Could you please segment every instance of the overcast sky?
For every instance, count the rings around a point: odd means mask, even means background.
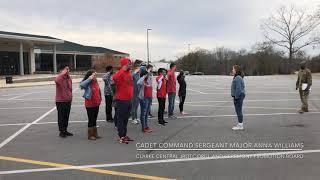
[[[132,58],[146,59],[146,29],[151,27],[150,36],[150,48],[152,62],[164,58],[173,60],[177,57],[188,52],[188,44],[191,44],[191,50],[199,47],[211,50],[218,46],[222,46],[236,50],[243,48],[250,49],[255,42],[263,40],[260,28],[261,20],[267,17],[278,8],[283,5],[294,4],[302,8],[313,9],[320,5],[320,0],[71,0],[0,0],[0,30],[34,34],[47,35],[87,45],[99,46],[130,53]]]

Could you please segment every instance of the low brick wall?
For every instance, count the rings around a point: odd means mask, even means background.
[[[110,65],[114,67],[114,69],[119,69],[120,67],[119,61],[118,58],[114,58],[113,55],[109,54],[106,54],[102,56],[100,55],[92,56],[92,67],[98,72],[105,72],[105,68]]]

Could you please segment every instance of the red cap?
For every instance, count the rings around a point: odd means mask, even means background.
[[[122,67],[129,64],[131,61],[129,58],[122,58],[121,57],[120,62],[121,67]]]

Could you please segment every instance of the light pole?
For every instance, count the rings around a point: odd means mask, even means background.
[[[147,32],[147,62],[148,66],[150,62],[150,58],[149,47],[149,31],[153,29],[149,29],[148,27]]]

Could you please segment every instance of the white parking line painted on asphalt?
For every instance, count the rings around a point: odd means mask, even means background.
[[[18,107],[14,108],[0,108],[0,110],[16,110],[31,109],[44,109],[53,108],[51,107]]]
[[[299,99],[267,99],[253,100],[249,100],[245,99],[244,102],[278,102],[295,101],[302,101]],[[233,102],[232,98],[230,96],[230,100],[224,100],[218,101],[220,100],[214,101],[190,101],[184,103],[186,104],[203,103],[218,103]],[[319,101],[320,99],[309,99],[309,101]]]
[[[188,83],[188,85],[198,87],[209,87],[205,89],[216,90],[230,90],[231,86],[229,84],[223,85],[221,85],[226,87],[224,88],[218,88],[214,85],[208,85],[198,84]],[[260,89],[262,90],[263,89],[291,89],[289,88],[287,87],[289,86],[278,87],[280,86],[274,87],[275,86],[271,87],[267,87],[263,86],[264,87]],[[257,88],[256,86],[250,87],[249,85],[250,90],[251,89]],[[247,86],[246,86],[247,88],[249,87]]]
[[[298,108],[286,108],[278,107],[280,108],[268,107],[261,107],[247,106],[243,106],[244,109],[263,109],[278,110],[298,110]],[[210,107],[225,108],[234,108],[234,106],[224,106],[208,105],[193,105],[187,104],[187,106],[196,107]],[[309,109],[310,111],[315,109]]]
[[[20,99],[18,98],[24,97],[28,95],[31,95],[33,93],[27,93],[23,94],[21,96],[21,94],[18,96],[13,97],[8,99],[9,100]]]
[[[13,126],[20,126],[30,124],[28,123],[18,123],[16,124],[0,124],[0,127]],[[53,124],[57,124],[57,122],[43,122],[41,123],[36,123],[33,125],[38,125]],[[89,121],[69,121],[69,123],[82,123],[87,122]],[[104,120],[97,120],[100,121],[106,121]]]
[[[46,100],[51,101],[49,100],[54,101],[55,100],[53,95],[53,98],[26,98],[28,99],[25,98],[21,99],[19,95],[18,97],[7,99],[1,99],[4,100],[22,100],[26,101],[39,100]],[[84,99],[81,97],[73,97],[73,99]],[[28,93],[27,95],[29,95]],[[21,97],[23,97],[22,95]]]
[[[220,115],[204,116],[184,116],[178,117],[178,119],[189,118],[207,118],[224,117],[237,117],[236,113],[231,115]],[[267,114],[267,113],[265,114],[244,114],[244,116],[271,116],[288,115],[302,115],[298,113],[271,113]],[[308,114],[320,114],[320,112],[308,112]]]
[[[285,94],[299,94],[296,92],[272,92],[256,91],[250,91],[246,92],[247,95],[254,94],[282,94],[280,95]],[[212,92],[208,91],[210,92],[205,92],[194,90],[192,91],[197,92],[201,94],[208,95],[230,95],[230,92],[214,92],[210,91]],[[313,95],[317,95],[320,93],[313,93]]]
[[[238,115],[234,114],[229,114],[231,115],[212,115],[204,116],[206,115],[200,116],[202,115],[196,116],[178,116],[177,119],[181,119],[196,118],[215,118],[222,117],[220,118],[229,117],[235,117]],[[289,115],[300,115],[302,114],[296,113],[271,113],[267,114],[244,114],[244,116],[272,116]],[[0,124],[0,127],[11,126],[27,125],[32,123],[19,123],[15,124]],[[57,122],[56,121],[52,122],[52,121],[50,122],[44,122],[38,123],[40,122],[34,123],[32,124],[34,125],[40,125],[53,124],[57,124]],[[88,121],[86,120],[84,121],[69,121],[69,123],[87,123]],[[320,112],[309,112],[305,114],[303,114],[303,116],[310,114],[320,114]],[[96,120],[99,122],[106,122],[106,120]],[[147,118],[151,120],[153,119],[157,119],[157,117],[152,117],[154,118]]]
[[[48,111],[37,119],[31,123],[29,123],[27,124],[15,133],[3,141],[0,145],[0,149],[4,146],[10,142],[16,137],[19,135],[28,128],[32,125],[38,122],[44,118],[56,109],[56,107],[52,108],[52,109]]]
[[[3,141],[0,145],[0,149],[10,142],[16,137],[26,130],[27,129],[32,125],[37,123],[47,116],[48,115],[55,110],[56,110],[56,107],[55,107],[51,109],[44,114],[34,121],[32,122],[27,124],[15,133]],[[74,92],[78,90],[79,89],[77,88],[72,91]]]
[[[193,89],[187,88],[187,90],[200,93],[201,94],[208,94],[200,91],[198,91]]]
[[[7,97],[12,96],[16,96],[24,94],[28,94],[29,93],[24,93],[10,94],[6,94],[8,93],[0,95],[1,96]]]
[[[35,102],[54,102],[54,101],[53,97],[52,99],[10,99],[12,100],[6,99],[0,99],[2,101],[15,101],[30,102],[28,101]],[[84,102],[82,101],[71,101],[74,102]]]
[[[78,169],[93,168],[100,168],[115,167],[130,166],[141,165],[156,164],[169,163],[190,162],[199,161],[212,160],[231,159],[229,160],[236,159],[249,159],[256,160],[253,158],[258,158],[274,156],[288,155],[297,154],[302,154],[319,153],[320,149],[316,150],[304,150],[279,152],[265,153],[243,154],[224,155],[222,156],[212,156],[206,157],[192,158],[170,159],[143,161],[134,162],[116,163],[100,164],[90,165],[72,166],[68,167],[54,168],[48,168],[28,169],[18,170],[0,171],[0,175],[17,174],[25,173],[38,172],[48,172],[53,171],[72,170]]]
[[[30,123],[16,123],[14,124],[0,124],[0,127],[13,126],[21,126],[29,124]]]

